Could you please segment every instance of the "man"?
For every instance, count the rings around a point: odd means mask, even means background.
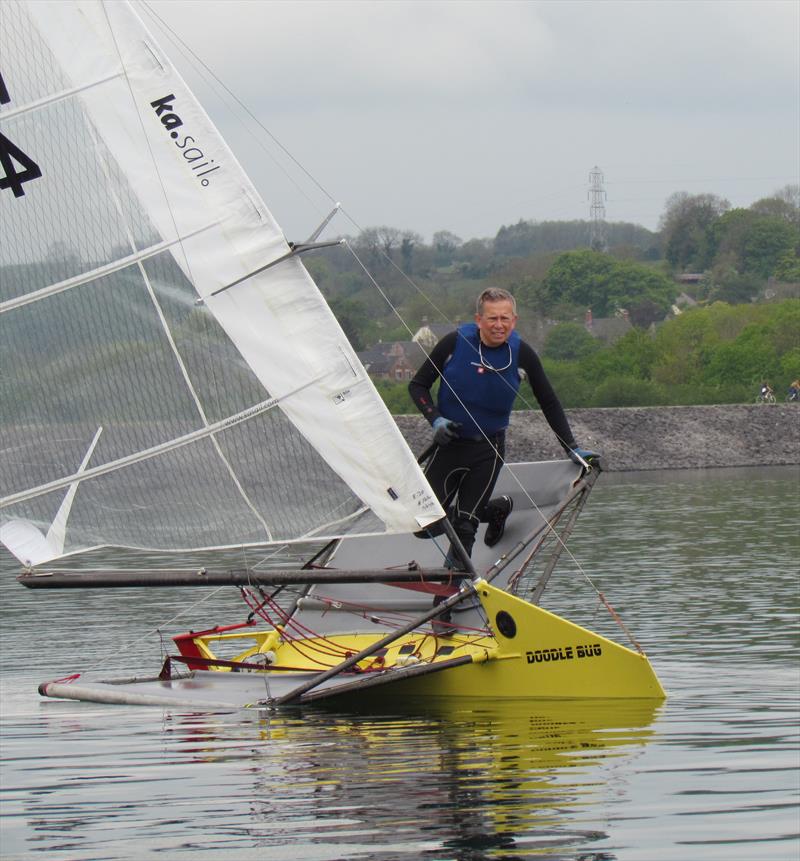
[[[490,499],[505,453],[505,433],[520,383],[520,372],[524,372],[550,426],[564,449],[576,460],[592,458],[595,454],[578,448],[561,405],[546,376],[536,352],[514,332],[517,320],[515,299],[507,290],[489,287],[477,299],[475,321],[443,337],[434,348],[409,385],[409,392],[414,402],[433,427],[435,448],[425,467],[426,477],[449,516],[467,554],[471,553],[479,523],[486,522],[485,544],[492,546],[500,540],[514,504],[508,495]],[[445,562],[446,567],[459,567],[458,556],[452,547]],[[439,376],[441,381],[436,405],[431,395],[431,388]]]

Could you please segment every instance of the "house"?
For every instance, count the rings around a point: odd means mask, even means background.
[[[413,342],[422,346],[426,351],[430,351],[443,336],[453,331],[461,324],[458,320],[455,324],[449,322],[443,323],[429,323],[426,317],[423,317],[422,324],[412,338]]]
[[[425,360],[429,352],[444,335],[455,330],[459,324],[447,323],[428,323],[427,318],[423,318],[422,324],[410,341],[381,342],[357,354],[359,359],[365,367],[371,378],[378,380],[409,381]]]
[[[632,328],[628,311],[620,308],[613,317],[601,318],[594,318],[591,309],[587,309],[585,316],[584,327],[595,338],[608,344],[613,343],[623,336],[626,332]]]
[[[427,356],[425,350],[420,344],[413,341],[396,341],[394,342],[381,342],[357,354],[368,373],[373,379],[395,381],[410,381],[415,373]]]
[[[675,279],[679,284],[696,285],[702,282],[705,278],[705,273],[684,273],[676,276]]]
[[[675,300],[674,304],[671,307],[672,314],[676,316],[680,315],[684,309],[694,307],[698,305],[697,301],[683,291]]]

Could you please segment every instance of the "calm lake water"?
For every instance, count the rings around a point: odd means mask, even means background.
[[[503,703],[471,701],[365,714],[306,709],[276,716],[258,712],[202,713],[41,700],[37,683],[91,667],[107,676],[159,669],[161,638],[197,626],[243,619],[235,590],[150,590],[29,592],[12,581],[16,569],[9,557],[0,558],[2,615],[0,634],[1,697],[0,852],[2,859],[283,859],[302,861],[425,859],[575,861],[797,861],[800,782],[800,665],[798,661],[799,470],[783,468],[603,475],[569,545],[581,568],[566,565],[545,593],[543,605],[626,643],[625,636],[599,604],[583,573],[604,593],[648,654],[670,697],[663,703]]]

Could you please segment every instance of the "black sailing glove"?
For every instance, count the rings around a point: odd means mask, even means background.
[[[434,431],[433,438],[434,443],[440,446],[447,445],[458,436],[457,431],[461,425],[453,421],[440,416],[433,422],[432,426]]]
[[[599,453],[584,449],[577,446],[569,451],[569,455],[572,461],[577,464],[582,465],[582,461],[589,463],[600,458],[600,454]]]

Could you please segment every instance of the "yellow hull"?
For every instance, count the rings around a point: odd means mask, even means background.
[[[618,644],[483,582],[478,582],[476,588],[495,635],[495,649],[486,661],[453,668],[443,673],[398,683],[410,694],[436,694],[446,696],[483,696],[495,698],[591,698],[606,699],[629,698],[663,699],[666,695],[646,656]]]
[[[665,693],[645,654],[638,653],[479,580],[475,587],[494,636],[459,634],[445,635],[419,630],[403,636],[358,664],[357,679],[380,681],[371,691],[374,696],[469,697],[555,699],[664,699]],[[216,643],[226,651],[248,639],[254,643],[232,659],[252,667],[268,659],[266,672],[279,676],[283,673],[319,673],[377,642],[386,632],[342,634],[298,640],[285,640],[280,630],[198,636],[192,641],[198,653],[211,660],[220,657]],[[394,670],[427,666],[428,674],[392,679]],[[353,675],[348,673],[349,697],[359,688],[352,685]],[[460,665],[453,666],[454,659],[465,659]],[[328,694],[336,697],[335,687]]]

